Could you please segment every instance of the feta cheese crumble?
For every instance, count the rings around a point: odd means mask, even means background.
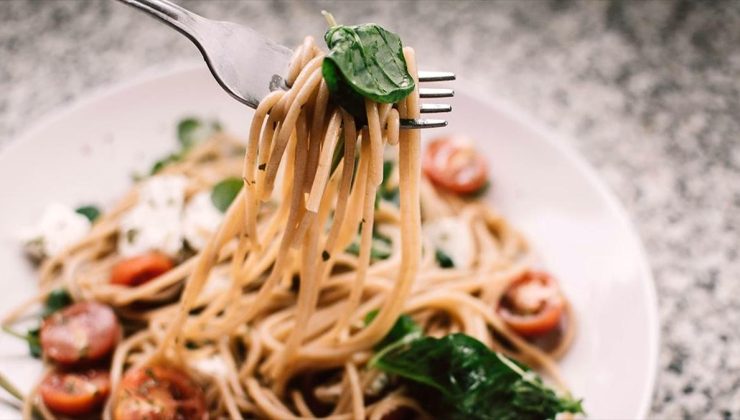
[[[201,192],[191,198],[185,208],[182,222],[182,226],[184,237],[190,247],[197,251],[202,250],[211,236],[215,233],[222,221],[224,216],[212,203],[210,190]]]
[[[26,251],[31,257],[40,260],[57,254],[69,246],[82,239],[90,231],[91,223],[86,217],[76,212],[71,208],[59,203],[53,203],[47,207],[37,225],[23,230],[20,236]]]
[[[475,244],[472,232],[469,225],[453,217],[446,217],[434,220],[424,225],[424,233],[435,247],[448,255],[453,262],[456,268],[467,268],[471,266],[473,262]]]
[[[158,251],[170,256],[174,256],[181,250],[183,243],[183,230],[181,224],[187,181],[186,177],[166,175],[151,178],[142,185],[139,191],[139,200],[136,206],[122,217],[121,222],[118,249],[123,256],[128,257],[139,255],[152,251]]]
[[[196,359],[190,363],[191,367],[192,368],[206,375],[223,378],[227,376],[228,369],[223,359],[216,355],[211,355],[213,356]]]

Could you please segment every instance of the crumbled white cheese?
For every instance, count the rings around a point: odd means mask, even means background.
[[[210,191],[204,191],[196,195],[190,199],[185,208],[182,223],[183,234],[190,247],[197,251],[203,249],[212,235],[216,232],[222,221],[224,216],[213,204]]]
[[[206,375],[223,378],[227,376],[228,368],[222,358],[216,355],[211,355],[213,356],[196,359],[190,363],[191,367],[192,368]]]
[[[124,256],[135,256],[151,251],[158,251],[173,257],[181,250],[183,243],[183,235],[181,223],[187,181],[186,177],[165,175],[153,177],[140,187],[138,204],[122,217],[118,247],[120,253]]]
[[[26,252],[34,258],[41,259],[55,255],[67,247],[82,239],[90,231],[91,223],[87,218],[67,206],[57,203],[53,203],[46,208],[38,224],[23,230],[20,236]]]
[[[440,250],[450,257],[454,264],[455,268],[467,268],[471,266],[473,261],[475,244],[472,232],[469,225],[453,217],[444,217],[427,223],[423,226],[424,232],[436,249]]]

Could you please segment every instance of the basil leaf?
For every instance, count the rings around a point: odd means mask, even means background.
[[[177,138],[183,150],[189,149],[198,143],[208,138],[217,132],[222,130],[221,124],[216,120],[206,123],[199,119],[194,117],[189,117],[180,121],[177,126]]]
[[[24,334],[18,332],[14,330],[7,326],[3,326],[2,329],[5,332],[13,336],[22,340],[26,341],[29,347],[29,351],[32,356],[36,358],[41,358],[42,350],[40,342],[40,328],[38,327],[29,330]]]
[[[232,177],[223,180],[214,186],[211,195],[211,200],[214,206],[219,209],[224,214],[238,194],[243,186],[243,179]]]
[[[26,335],[26,340],[29,346],[29,352],[33,357],[37,358],[41,358],[42,354],[42,350],[40,342],[40,328],[29,329]]]
[[[454,263],[451,257],[439,248],[435,250],[435,257],[440,267],[445,268],[452,268],[454,267]]]
[[[42,311],[42,317],[46,317],[57,311],[66,307],[72,304],[73,300],[70,294],[64,289],[60,288],[61,289],[56,289],[50,292],[46,299],[44,307]]]
[[[178,122],[177,127],[177,139],[180,145],[180,150],[165,156],[155,162],[150,170],[150,175],[154,175],[170,164],[180,161],[188,150],[198,143],[208,138],[217,132],[222,131],[222,127],[221,123],[215,120],[205,123],[201,119],[193,117],[187,117]]]
[[[371,246],[370,256],[372,260],[383,260],[389,258],[392,252],[392,241],[387,237],[374,230],[373,234]],[[360,237],[359,236],[344,250],[348,253],[359,256],[360,250]]]
[[[540,377],[522,365],[490,350],[484,344],[465,334],[452,334],[442,338],[425,337],[401,346],[395,346],[373,361],[375,367],[384,372],[398,376],[415,399],[429,404],[429,411],[444,419],[480,419],[529,420],[552,419],[560,412],[583,413],[581,402],[573,399],[569,396],[559,396],[551,389],[545,386]]]
[[[171,164],[179,161],[183,158],[181,153],[172,153],[156,161],[153,165],[150,171],[150,175],[154,175],[161,171],[162,169]]]
[[[76,209],[75,212],[84,216],[91,222],[93,222],[100,216],[101,212],[99,208],[90,204],[89,206],[82,206]]]
[[[383,179],[382,183],[385,184],[388,180],[392,174],[395,165],[393,160],[385,160],[383,163]]]
[[[42,319],[63,308],[68,306],[73,303],[71,296],[65,289],[61,288],[50,292],[45,301],[42,310]],[[33,357],[40,358],[42,354],[42,350],[40,342],[40,327],[30,329],[24,334],[18,332],[8,327],[3,327],[4,331],[16,337],[26,341],[29,347],[29,352]]]
[[[336,25],[327,30],[324,37],[330,50],[322,64],[322,74],[335,101],[361,122],[365,121],[364,97],[380,103],[395,103],[409,95],[415,87],[415,83],[408,71],[402,48],[401,40],[397,35],[375,24],[364,24],[353,26]]]
[[[385,348],[401,340],[411,340],[421,337],[422,333],[421,327],[409,316],[404,314],[399,317],[394,324],[389,332],[385,335],[383,339],[374,346],[374,351],[379,352]],[[373,310],[366,315],[364,320],[366,327],[377,317],[379,310]]]

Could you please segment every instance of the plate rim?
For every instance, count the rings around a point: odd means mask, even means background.
[[[512,102],[496,98],[489,93],[483,93],[463,81],[455,80],[456,90],[494,109],[503,115],[530,130],[558,152],[581,173],[585,175],[587,182],[604,201],[607,207],[614,212],[617,221],[625,227],[627,235],[635,247],[639,266],[640,277],[645,278],[648,307],[646,323],[648,332],[648,358],[650,362],[647,374],[647,389],[638,405],[638,418],[648,418],[656,390],[658,371],[661,336],[656,285],[647,253],[638,231],[618,197],[586,158],[575,148],[565,135],[537,119],[530,113]],[[106,97],[131,89],[137,85],[186,73],[202,70],[203,62],[192,60],[165,67],[156,66],[143,70],[131,77],[102,84],[81,94],[72,100],[58,104],[32,121],[28,127],[9,135],[4,145],[0,145],[0,165],[17,148],[21,147],[47,126],[63,119],[77,110]]]
[[[586,181],[604,201],[607,207],[614,212],[617,221],[625,227],[627,236],[635,247],[639,266],[640,276],[645,279],[648,305],[646,324],[649,336],[648,343],[648,358],[650,362],[647,378],[647,388],[638,407],[638,417],[644,419],[648,418],[656,390],[659,361],[659,353],[661,338],[659,311],[659,304],[656,285],[649,259],[642,240],[636,227],[619,198],[599,174],[593,165],[573,146],[574,142],[569,140],[567,136],[552,128],[512,102],[499,99],[472,89],[471,85],[464,82],[454,81],[460,88],[456,89],[498,111],[505,116],[533,131],[539,137],[558,152],[562,154],[564,158],[586,176]]]

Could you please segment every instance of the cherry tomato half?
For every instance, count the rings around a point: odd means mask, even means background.
[[[113,420],[170,419],[191,419],[196,420],[208,418],[205,398],[200,387],[183,371],[172,366],[152,365],[133,369],[126,372],[116,393],[116,400],[113,412]]]
[[[461,137],[447,137],[434,140],[428,146],[425,151],[422,162],[422,167],[425,174],[435,185],[458,194],[472,194],[484,188],[487,182],[487,167],[485,161],[473,147],[471,142]]]
[[[541,272],[527,272],[511,284],[500,303],[498,311],[504,320],[514,331],[523,336],[530,337],[546,334],[556,328],[560,322],[564,307],[564,302],[562,294],[556,281],[551,275]]]
[[[50,410],[58,414],[70,416],[80,416],[89,414],[100,409],[110,392],[110,379],[108,370],[92,369],[80,372],[69,372],[53,371],[45,377],[39,386],[39,392],[44,403]]]
[[[58,363],[67,365],[101,359],[111,353],[121,336],[121,327],[112,309],[106,305],[95,302],[79,302],[54,313],[43,320],[40,332],[40,340],[43,353],[50,359]]]
[[[174,262],[168,257],[160,253],[154,252],[145,254],[123,260],[114,265],[111,271],[111,283],[126,286],[137,286],[145,283],[157,277],[173,268]]]

